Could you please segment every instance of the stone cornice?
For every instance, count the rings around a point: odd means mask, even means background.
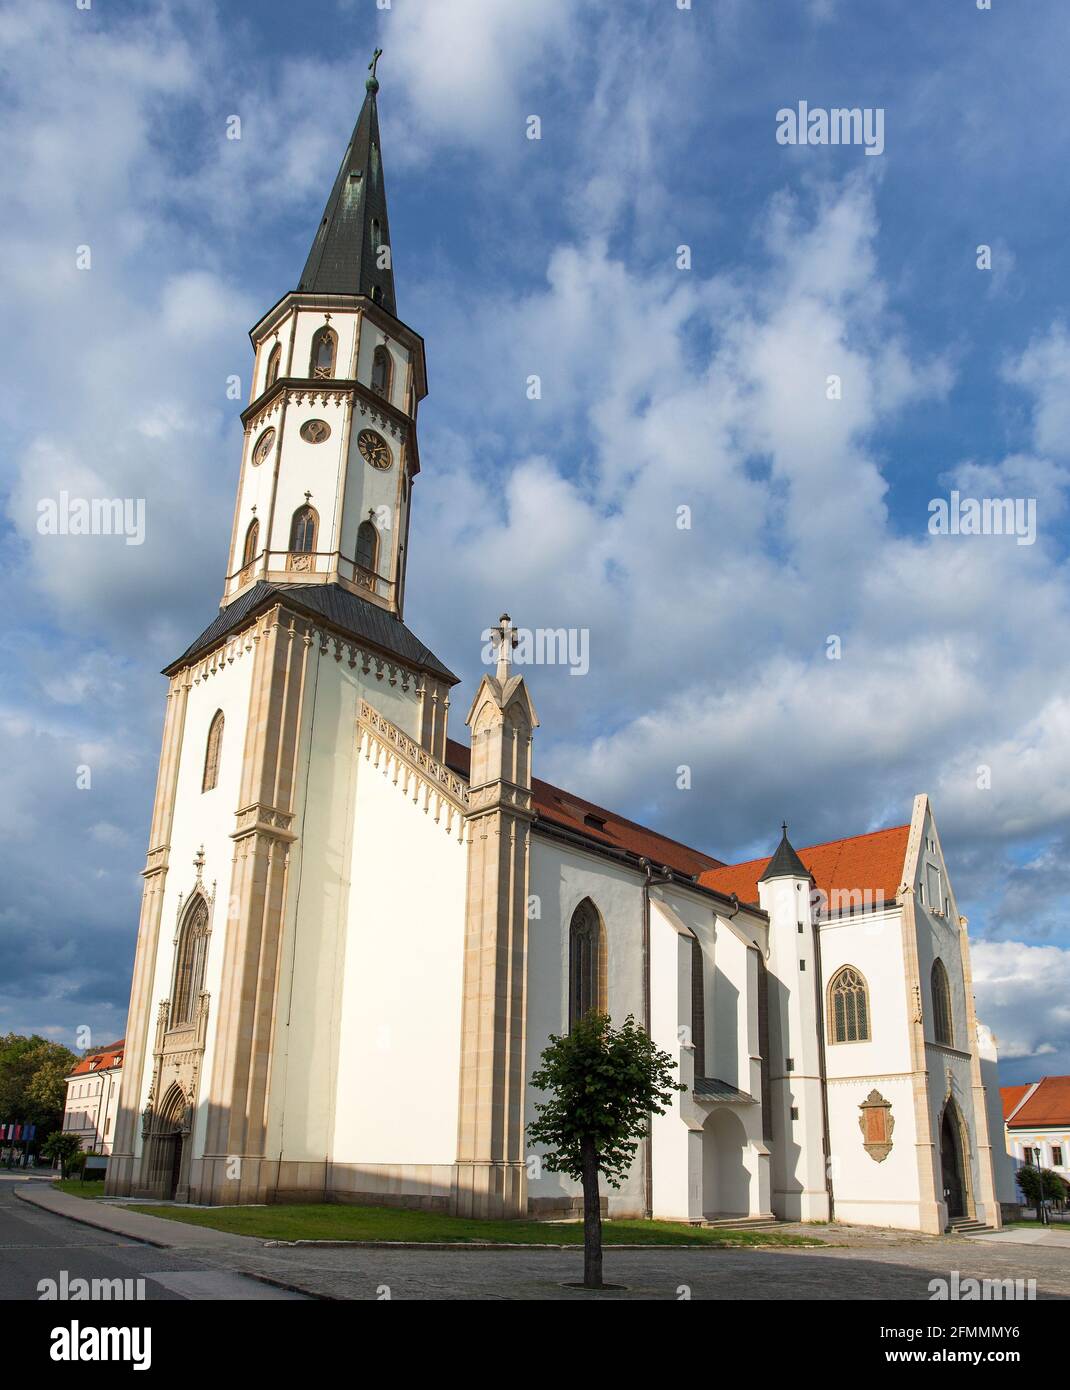
[[[362,415],[371,416],[374,422],[399,442],[414,437],[411,418],[355,378],[332,378],[316,379],[291,377],[278,379],[242,412],[240,418],[248,434],[275,417],[284,402],[311,406],[352,401]]]

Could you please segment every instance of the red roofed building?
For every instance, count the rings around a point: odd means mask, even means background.
[[[1035,1083],[1001,1088],[1007,1151],[1017,1167],[1027,1163],[1054,1170],[1066,1181],[1070,1181],[1070,1076],[1048,1076]]]
[[[122,1072],[125,1038],[114,1043],[88,1051],[68,1075],[63,1127],[63,1132],[76,1134],[87,1152],[109,1155],[112,1148]]]
[[[823,897],[825,914],[872,910],[879,904],[894,903],[903,883],[910,825],[903,825],[858,836],[823,843],[798,850],[799,858],[813,878],[815,890]],[[699,882],[726,894],[735,894],[744,902],[757,903],[759,899],[758,881],[770,863],[771,856],[733,865],[723,865],[701,871]]]

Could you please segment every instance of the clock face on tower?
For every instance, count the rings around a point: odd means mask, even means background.
[[[275,437],[275,430],[271,427],[258,440],[252,456],[253,466],[260,466],[268,456],[274,443]]]
[[[358,448],[361,454],[370,465],[379,469],[388,469],[391,465],[392,459],[389,448],[383,437],[373,430],[367,429],[360,432],[357,441]]]

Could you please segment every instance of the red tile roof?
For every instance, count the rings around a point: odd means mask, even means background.
[[[1026,1093],[1030,1090],[1032,1083],[1022,1085],[1001,1087],[1000,1092],[1003,1105],[1003,1115],[1005,1122],[1008,1121],[1015,1108],[1019,1105]]]
[[[73,1076],[95,1072],[121,1066],[125,1041],[125,1037],[114,1043],[87,1052],[68,1075]]]
[[[1021,1107],[1010,1122],[1010,1128],[1070,1127],[1070,1076],[1049,1076],[1042,1079],[1031,1096]],[[1018,1090],[1024,1091],[1029,1088],[1010,1087],[1001,1089],[1006,1110],[1007,1092]]]
[[[797,850],[799,857],[814,877],[817,887],[830,898],[835,890],[883,892],[885,902],[894,902],[902,882],[910,825],[904,825],[859,836],[832,841]],[[706,870],[700,877],[701,884],[726,894],[736,893],[742,902],[758,903],[758,880],[772,857],[768,857]]]
[[[721,861],[666,837],[538,778],[533,778],[533,799],[538,819],[582,835],[595,844],[630,852],[690,876],[719,867]],[[455,771],[467,777],[470,769],[470,749],[449,738],[447,742],[446,763]]]

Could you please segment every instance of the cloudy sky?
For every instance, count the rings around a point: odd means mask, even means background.
[[[1066,3],[793,0],[439,0],[324,0],[302,8],[276,0],[39,0],[0,7],[6,189],[0,244],[5,312],[1,544],[6,580],[0,685],[0,1027],[103,1042],[122,1032],[166,685],[157,671],[212,619],[222,586],[251,357],[247,328],[296,281],[355,116],[372,47],[382,46],[380,107],[399,313],[427,339],[431,393],[423,408],[406,619],[464,681],[455,716],[480,669],[480,634],[505,607],[526,627],[575,627],[590,634],[590,672],[543,666],[528,672],[540,716],[536,771],[729,860],[770,851],[784,816],[797,846],[906,821],[915,792],[929,792],[971,935],[980,1011],[999,1037],[1007,1081],[1070,1070],[1070,593],[1067,570],[1070,336],[1065,320],[1068,127],[1061,119],[1070,18]],[[38,503],[59,494],[145,499],[146,541],[37,534]],[[884,110],[884,150],[777,143],[777,112],[802,102]],[[1036,538],[929,534],[930,500],[960,496],[1036,499]]]

